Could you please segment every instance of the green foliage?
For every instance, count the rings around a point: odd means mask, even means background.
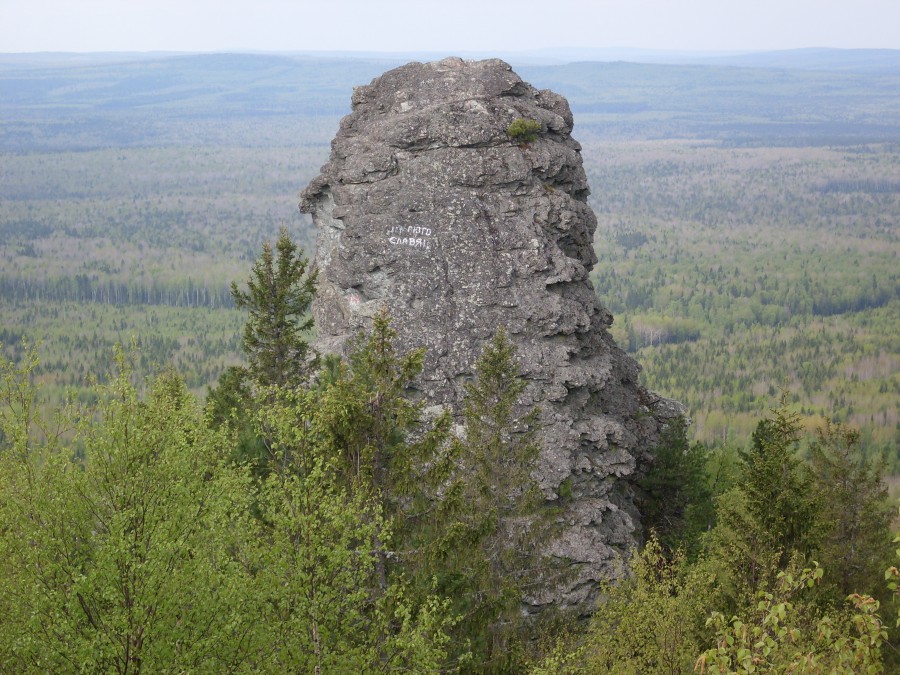
[[[535,675],[611,673],[616,674],[673,674],[689,672],[699,651],[706,642],[705,622],[713,578],[699,566],[690,566],[680,552],[669,558],[656,538],[651,538],[641,552],[631,558],[631,575],[614,585],[604,585],[602,603],[585,631],[560,642],[550,654],[530,671]]]
[[[702,548],[696,560],[689,560],[683,549],[668,549],[653,537],[631,562],[632,576],[615,586],[608,587],[587,630],[570,629],[533,669],[537,673],[678,673],[691,671],[709,673],[854,672],[886,672],[896,667],[879,601],[869,594],[884,595],[880,579],[888,563],[889,520],[884,509],[884,488],[877,466],[859,455],[856,431],[839,424],[827,424],[817,430],[806,462],[797,449],[803,436],[798,417],[787,408],[783,396],[781,406],[759,422],[747,450],[738,453],[719,451],[707,457],[708,489],[715,497],[714,529],[701,537]],[[676,502],[682,495],[665,478],[677,479],[689,445],[680,428],[666,438],[676,448],[670,469],[649,485]],[[900,572],[890,566],[884,576],[895,593]]]
[[[795,450],[801,431],[797,418],[782,405],[758,423],[750,449],[739,454],[740,461],[737,485],[719,497],[716,506],[716,525],[707,538],[704,545],[714,561],[720,565],[721,582],[732,607],[736,608],[750,602],[757,590],[772,588],[778,573],[787,569],[789,563],[796,558],[804,559],[817,550],[819,532],[817,526],[818,504],[805,471]]]
[[[885,571],[884,576],[888,589],[893,595],[895,603],[900,593],[900,569],[895,565],[893,565]],[[900,544],[900,535],[893,537],[893,544]],[[900,629],[900,613],[899,611],[896,621],[896,626]],[[896,557],[900,557],[900,548],[896,548],[895,553]]]
[[[750,449],[740,454],[742,462],[740,488],[745,495],[749,514],[770,539],[768,549],[781,552],[779,567],[783,570],[793,551],[806,555],[816,547],[815,516],[817,505],[809,480],[797,454],[801,428],[798,415],[786,408],[786,396],[782,396],[781,406],[773,411],[771,416],[761,420],[753,434]]]
[[[313,325],[309,310],[315,290],[315,273],[307,273],[308,262],[283,226],[276,247],[277,259],[273,257],[272,246],[266,241],[260,256],[254,264],[247,291],[241,291],[233,282],[232,293],[236,306],[249,311],[249,318],[245,324],[241,345],[248,362],[248,367],[231,366],[223,372],[216,387],[209,390],[206,409],[215,428],[226,425],[236,436],[235,460],[251,462],[256,473],[265,474],[271,458],[263,439],[259,437],[252,422],[256,391],[300,386],[306,383],[318,360],[309,358],[309,348],[306,337]]]
[[[204,429],[199,411],[177,378],[158,379],[145,402],[139,401],[120,357],[120,372],[102,392],[97,407],[72,420],[85,460],[79,461],[63,446],[51,440],[29,446],[13,424],[14,452],[0,456],[3,475],[0,513],[0,580],[4,619],[0,633],[0,661],[6,669],[19,672],[83,670],[113,672],[176,670],[217,671],[232,669],[242,662],[242,642],[252,620],[245,607],[246,571],[228,553],[239,544],[248,503],[245,476],[218,463],[223,438]],[[21,382],[19,392],[28,397],[27,383]]]
[[[757,589],[771,584],[778,572],[782,553],[781,549],[773,549],[769,534],[756,519],[748,506],[746,495],[740,488],[734,488],[718,497],[716,504],[716,524],[704,541],[704,552],[711,564],[718,567],[719,582],[722,586],[727,600],[721,610],[732,612],[751,601]]]
[[[350,347],[347,363],[333,365],[319,394],[319,409],[322,431],[335,455],[331,460],[344,477],[346,485],[379,496],[389,516],[400,516],[405,502],[431,480],[421,474],[426,461],[434,461],[447,437],[450,417],[445,414],[429,422],[423,418],[423,403],[415,403],[405,396],[407,389],[422,368],[425,350],[417,349],[404,354],[397,351],[395,344],[397,336],[385,310],[374,316],[371,333],[357,337]],[[439,462],[431,467],[432,471],[445,471],[446,467]]]
[[[302,550],[289,530],[285,535],[294,548],[293,561],[276,569],[287,569],[313,580],[321,575],[322,603],[346,624],[316,631],[320,641],[326,633],[336,645],[367,639],[365,650],[393,668],[437,669],[446,657],[447,633],[454,623],[448,603],[440,599],[415,563],[420,556],[407,548],[417,527],[417,508],[437,489],[436,474],[445,475],[447,470],[439,455],[447,438],[450,418],[446,415],[430,421],[423,419],[422,405],[407,400],[405,391],[422,366],[423,350],[400,354],[395,347],[396,334],[385,311],[375,315],[371,332],[355,339],[346,362],[326,361],[327,370],[314,390],[276,390],[275,403],[265,406],[260,413],[260,433],[275,460],[269,486],[288,479],[308,493],[287,510],[293,519],[311,510],[314,518],[322,518],[322,504],[348,520],[341,526],[326,521],[313,529],[323,537],[345,537]],[[353,573],[356,582],[334,586],[330,580]],[[325,596],[329,585],[345,598]],[[354,670],[347,661],[339,670]],[[277,488],[274,494],[284,496],[284,488]],[[294,611],[297,606],[294,600],[286,604]],[[285,625],[288,635],[295,629]]]
[[[639,479],[637,484],[642,493],[638,503],[644,529],[654,532],[661,545],[670,550],[675,550],[683,546],[692,551],[696,550],[700,534],[705,530],[712,519],[714,510],[707,478],[707,450],[698,442],[690,443],[687,434],[687,422],[683,417],[670,422],[654,452],[653,462],[646,474]]]
[[[538,410],[520,411],[516,405],[525,385],[514,359],[514,347],[501,329],[476,364],[476,379],[466,387],[463,438],[450,442],[448,413],[427,419],[420,403],[412,403],[404,394],[421,369],[424,355],[422,349],[400,354],[395,347],[396,334],[385,311],[375,315],[371,333],[354,341],[346,364],[332,364],[315,395],[315,415],[310,424],[310,433],[318,434],[330,461],[348,491],[375,499],[393,528],[390,544],[381,533],[373,533],[372,548],[377,551],[375,569],[378,585],[385,590],[400,579],[408,579],[416,602],[424,602],[436,593],[450,599],[449,614],[461,617],[453,630],[452,662],[471,670],[512,667],[515,658],[511,644],[521,626],[520,602],[546,566],[538,547],[547,530],[537,512],[542,498],[531,475],[538,450],[535,438]]]
[[[716,646],[704,652],[696,662],[695,673],[882,673],[881,649],[887,641],[887,633],[878,614],[879,602],[870,597],[856,594],[847,597],[851,608],[848,612],[819,615],[804,601],[801,595],[820,581],[824,570],[816,565],[796,574],[786,571],[779,572],[774,590],[758,592],[756,606],[743,617],[735,616],[728,622],[720,612],[714,612],[708,622],[716,631]]]
[[[432,579],[419,564],[425,554],[416,547],[428,545],[418,535],[424,523],[433,524],[422,515],[450,469],[446,445],[450,419],[448,414],[425,420],[421,403],[413,403],[405,395],[409,385],[422,368],[423,350],[400,354],[395,347],[396,335],[386,311],[376,315],[369,335],[360,335],[350,347],[347,363],[326,362],[328,369],[315,389],[289,395],[281,389],[276,408],[288,400],[294,411],[285,424],[276,425],[264,415],[260,433],[278,458],[276,467],[302,467],[313,459],[328,465],[330,479],[350,503],[357,499],[370,506],[368,511],[361,510],[358,531],[371,554],[371,582],[364,587],[379,601],[378,610],[388,616],[402,611],[411,627],[418,621],[414,606],[434,617],[453,615],[438,607]],[[282,449],[274,442],[292,433],[296,440]],[[401,597],[410,599],[395,607],[391,604]]]
[[[12,450],[20,454],[27,454],[35,435],[41,432],[41,417],[33,381],[35,372],[39,364],[36,348],[23,340],[22,347],[23,354],[18,365],[0,356],[0,395],[2,402],[0,406],[0,432],[3,440],[2,449]]]
[[[809,461],[803,462],[797,452],[800,430],[797,416],[789,412],[783,405],[758,424],[750,449],[740,454],[740,473],[735,487],[718,497],[716,510],[717,524],[705,542],[708,553],[721,565],[722,581],[735,608],[750,601],[757,592],[769,592],[792,561],[821,561],[827,573],[812,597],[824,607],[835,605],[852,593],[882,595],[879,578],[889,558],[890,517],[886,502],[886,489],[877,465],[861,456],[857,448],[858,432],[843,425],[827,423],[816,431],[815,438],[809,445]]]
[[[543,497],[533,476],[539,449],[536,438],[540,409],[522,409],[518,402],[526,385],[515,358],[515,348],[502,326],[482,352],[475,368],[475,378],[466,385],[463,412],[464,429],[462,438],[455,441],[452,456],[458,468],[448,480],[436,509],[437,528],[433,524],[421,533],[431,558],[425,570],[436,576],[439,590],[453,600],[453,607],[462,617],[455,633],[458,644],[470,644],[473,652],[469,670],[492,672],[515,670],[520,656],[515,642],[523,632],[524,618],[520,607],[524,596],[559,573],[542,551],[550,535],[549,513],[542,512]]]
[[[715,528],[703,538],[701,557],[690,563],[682,550],[667,552],[655,538],[631,562],[632,577],[607,590],[587,630],[570,630],[531,671],[537,673],[679,673],[693,671],[702,673],[885,672],[895,666],[892,649],[888,649],[888,630],[879,613],[881,604],[868,593],[881,593],[879,579],[887,564],[888,521],[884,509],[884,487],[877,469],[855,452],[856,432],[841,425],[826,425],[818,430],[806,465],[796,452],[801,430],[797,418],[782,405],[759,423],[748,450],[740,454],[737,475],[724,482],[727,488],[716,497]],[[896,594],[898,571],[891,566],[883,576]],[[719,460],[706,465],[720,474],[732,474]],[[828,561],[833,571],[812,560],[812,556]]]
[[[245,291],[239,289],[236,283],[232,283],[232,293],[236,306],[249,312],[249,318],[245,326],[242,347],[247,357],[251,375],[259,386],[297,386],[306,380],[314,366],[308,362],[308,345],[304,335],[312,328],[313,320],[308,315],[316,284],[316,272],[307,273],[308,261],[289,236],[286,228],[282,227],[273,255],[271,243],[265,242],[259,259],[255,262]]]
[[[178,376],[167,374],[154,381],[145,400],[139,399],[121,355],[119,372],[104,389],[97,405],[72,418],[78,457],[53,438],[38,439],[27,427],[34,392],[28,381],[29,368],[3,363],[4,414],[0,424],[11,440],[11,450],[0,453],[0,600],[0,663],[11,672],[140,672],[309,672],[436,671],[445,658],[449,621],[446,603],[432,594],[412,597],[399,576],[382,589],[378,584],[378,563],[392,538],[390,524],[371,492],[350,490],[329,459],[336,455],[317,419],[318,393],[287,388],[268,398],[257,418],[274,458],[269,474],[255,482],[245,468],[229,462],[229,435],[212,430]]]
[[[535,141],[542,129],[541,123],[535,120],[522,118],[518,118],[509,124],[506,131],[512,141],[522,144],[527,144]]]
[[[244,417],[248,414],[246,406],[248,401],[252,399],[254,393],[251,384],[250,372],[245,368],[237,366],[231,366],[222,373],[217,387],[210,390],[207,396],[206,409],[213,426],[218,427],[224,424],[237,415]]]
[[[38,362],[32,349],[21,366],[0,360],[0,610],[0,664],[14,672],[72,671],[319,672],[417,671],[524,672],[533,635],[551,646],[532,672],[594,673],[761,672],[881,672],[892,664],[878,601],[854,589],[845,608],[835,607],[847,584],[874,588],[887,523],[878,471],[857,456],[855,432],[841,425],[825,425],[810,445],[809,466],[797,456],[798,419],[783,406],[761,421],[729,490],[717,492],[716,525],[697,561],[652,539],[631,561],[631,575],[604,589],[604,600],[587,626],[522,619],[520,601],[536,583],[552,582],[559,571],[539,554],[551,530],[532,476],[538,410],[524,410],[517,404],[523,388],[512,344],[501,329],[485,349],[463,405],[464,436],[450,438],[448,415],[429,420],[404,392],[421,367],[421,352],[398,353],[386,313],[355,344],[348,363],[332,363],[315,388],[261,388],[250,419],[269,456],[268,472],[253,477],[247,465],[233,463],[235,437],[209,411],[234,409],[227,396],[212,400],[205,416],[174,371],[163,372],[140,398],[126,363],[137,359],[119,352],[118,367],[91,407],[63,409],[51,425],[42,420],[33,381]],[[677,424],[667,437],[673,474],[695,479],[695,470],[681,472],[691,445]],[[660,476],[655,492],[678,502],[685,496]],[[810,560],[813,554],[834,565],[835,575]],[[884,575],[893,591],[899,574],[891,566]],[[239,393],[246,374],[234,370],[234,388]],[[804,525],[791,520],[801,510],[810,520]]]
[[[206,403],[206,411],[208,422],[214,429],[227,429],[233,434],[234,442],[233,459],[238,462],[246,462],[258,473],[265,474],[270,457],[264,442],[257,433],[254,418],[255,403],[253,381],[247,368],[239,366],[230,366],[221,375],[217,385],[209,390]]]
[[[879,577],[892,553],[890,543],[891,510],[888,504],[886,487],[883,481],[879,464],[860,455],[858,431],[845,425],[828,420],[815,431],[815,437],[809,448],[809,467],[813,492],[818,496],[818,514],[821,542],[817,556],[828,572],[826,581],[839,599],[855,592],[879,596],[881,590]]]
[[[414,606],[401,576],[387,581],[382,567],[392,536],[390,521],[383,516],[381,504],[371,492],[347,485],[341,473],[334,468],[335,450],[319,416],[320,405],[328,408],[333,401],[321,401],[317,392],[281,391],[275,402],[260,409],[259,425],[273,455],[272,470],[261,486],[258,508],[264,531],[253,564],[261,570],[255,580],[264,613],[259,619],[266,627],[266,640],[273,650],[267,666],[281,672],[370,672],[375,668],[432,671],[444,660],[448,622],[445,602],[430,594]]]

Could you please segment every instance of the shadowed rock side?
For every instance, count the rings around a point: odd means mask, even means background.
[[[548,500],[564,503],[564,530],[551,546],[554,554],[572,560],[578,573],[564,585],[528,599],[532,604],[586,605],[594,600],[597,581],[621,573],[621,557],[641,535],[629,478],[647,457],[667,419],[681,412],[680,406],[643,390],[638,384],[639,366],[615,344],[608,330],[613,318],[597,299],[587,274],[597,261],[592,244],[596,220],[586,201],[589,191],[578,144],[570,135],[574,121],[566,99],[550,91],[533,89],[500,60],[473,62],[448,59],[430,64],[412,63],[388,72],[352,93],[353,112],[343,119],[333,143],[330,160],[302,195],[301,210],[312,214],[318,230],[319,292],[313,306],[321,352],[341,353],[347,339],[368,326],[372,316],[386,304],[405,348],[426,347],[428,352],[418,391],[431,405],[458,407],[478,356],[499,325],[506,326],[529,384],[523,404],[541,406],[543,429],[538,478]],[[519,117],[540,122],[542,129],[535,141],[521,145],[507,137],[507,127]]]

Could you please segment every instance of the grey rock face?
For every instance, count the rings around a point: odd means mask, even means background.
[[[499,59],[477,62],[448,59],[430,64],[412,63],[388,72],[352,93],[353,112],[342,120],[329,161],[302,195],[301,209],[312,214],[318,230],[316,263],[321,284],[313,308],[322,352],[341,353],[347,339],[368,326],[372,316],[385,304],[404,345],[429,349],[418,392],[432,405],[458,407],[478,356],[499,325],[507,327],[529,385],[522,404],[542,409],[542,448],[537,477],[548,500],[565,500],[563,531],[551,547],[554,554],[572,560],[579,573],[563,588],[549,589],[529,602],[585,606],[593,601],[597,581],[620,574],[622,556],[641,534],[629,480],[657,441],[660,428],[682,408],[642,389],[637,383],[639,366],[615,344],[608,330],[613,316],[599,303],[587,275],[597,261],[592,245],[596,219],[586,201],[589,192],[578,143],[570,136],[574,120],[566,99],[550,91],[536,91]],[[518,117],[538,121],[542,129],[536,141],[521,145],[509,139],[506,129]]]

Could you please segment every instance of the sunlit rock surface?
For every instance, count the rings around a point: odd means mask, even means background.
[[[548,90],[536,91],[500,60],[474,62],[448,59],[430,64],[412,63],[388,72],[352,94],[353,113],[344,118],[333,142],[330,160],[303,193],[301,209],[312,214],[318,230],[316,263],[321,280],[314,308],[320,351],[341,353],[348,338],[368,326],[374,314],[386,304],[405,348],[427,347],[427,359],[417,392],[430,402],[457,410],[478,356],[499,325],[507,327],[529,384],[523,404],[542,409],[542,452],[536,474],[549,502],[564,505],[561,534],[550,546],[554,554],[572,561],[576,572],[562,587],[546,589],[528,600],[536,606],[548,603],[589,607],[595,598],[596,581],[622,573],[621,557],[641,535],[630,479],[653,447],[666,420],[682,412],[680,405],[643,390],[638,383],[638,365],[615,344],[608,330],[613,318],[595,295],[587,274],[597,262],[592,243],[597,220],[587,204],[588,187],[578,143],[572,137],[573,117],[566,99]],[[538,139],[526,144],[510,139],[506,128],[519,117],[541,123]]]

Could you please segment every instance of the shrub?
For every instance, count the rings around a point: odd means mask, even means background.
[[[507,129],[507,133],[510,139],[521,144],[526,144],[532,142],[537,139],[538,134],[542,129],[541,123],[535,120],[519,118],[510,123]]]

